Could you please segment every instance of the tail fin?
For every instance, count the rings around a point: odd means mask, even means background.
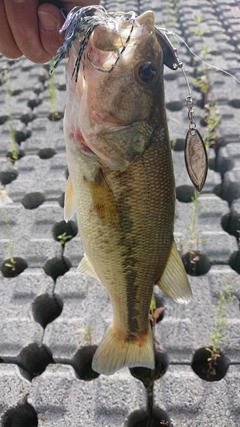
[[[148,333],[144,338],[142,337],[135,341],[129,341],[123,338],[125,337],[121,333],[121,337],[114,333],[114,328],[112,324],[107,331],[93,358],[92,367],[93,370],[101,374],[109,375],[124,367],[133,367],[140,366],[152,369],[154,368],[154,356],[152,334],[150,324]]]

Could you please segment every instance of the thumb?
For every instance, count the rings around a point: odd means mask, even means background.
[[[51,57],[55,55],[57,50],[62,43],[64,39],[64,35],[59,33],[60,30],[64,22],[64,19],[61,13],[60,9],[53,5],[49,4],[43,4],[39,6],[38,10],[39,26],[39,30],[41,42],[45,50],[49,53]]]

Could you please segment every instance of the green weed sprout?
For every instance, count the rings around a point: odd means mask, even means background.
[[[67,241],[71,240],[73,236],[69,234],[69,235],[65,232],[57,236],[58,241],[60,242],[63,247],[65,245]]]
[[[193,202],[191,211],[188,215],[189,222],[188,229],[188,233],[189,237],[187,243],[187,250],[185,249],[185,245],[182,237],[177,237],[176,241],[178,249],[181,255],[183,261],[185,265],[189,263],[193,265],[192,269],[189,265],[189,270],[191,270],[193,275],[196,274],[196,270],[197,262],[199,261],[199,257],[198,253],[199,249],[199,245],[205,242],[205,239],[200,239],[199,234],[198,219],[200,206],[199,193],[198,191],[194,191],[194,195],[191,197],[191,201]],[[185,258],[188,253],[189,255],[189,261]]]
[[[198,27],[190,30],[193,34],[198,35],[202,38],[204,35],[208,30],[208,28],[200,28],[202,21],[203,23],[203,18],[201,14],[199,15],[195,15],[194,18],[195,22],[197,26]]]
[[[92,346],[92,340],[93,326],[89,326],[87,329],[83,328],[78,328],[78,332],[86,334],[84,338],[87,343],[91,346]]]
[[[56,99],[56,95],[55,76],[55,71],[51,71],[49,74],[49,89],[48,87],[50,99],[50,104],[52,112],[53,114],[56,110],[57,101]],[[53,70],[54,68],[54,58],[52,58],[50,62],[50,70]]]
[[[150,306],[150,313],[149,317],[153,327],[156,326],[157,320],[161,314],[164,309],[164,307],[161,307],[157,308],[156,305],[156,300],[154,295],[152,295]]]
[[[204,141],[206,148],[209,148],[210,146],[218,141],[217,130],[221,120],[221,116],[218,111],[217,108],[215,101],[211,101],[211,102],[205,105],[206,118],[205,119],[207,127],[207,134],[204,138]]]
[[[221,120],[221,116],[217,109],[216,102],[212,96],[210,97],[210,92],[212,84],[211,77],[211,73],[209,67],[199,66],[197,71],[201,74],[196,78],[192,78],[192,81],[195,86],[199,88],[203,98],[203,107],[205,111],[206,135],[203,139],[207,150],[211,145],[215,146],[219,141],[217,134],[217,129]],[[202,40],[203,46],[200,55],[206,61],[206,57],[209,52],[208,47],[204,45],[204,41],[203,36],[208,30],[208,28],[202,29],[199,27],[202,22],[202,16],[195,16],[195,21],[197,25],[197,28],[191,30],[194,34],[199,35]]]
[[[192,211],[188,216],[188,217],[190,221],[188,228],[189,233],[190,237],[188,241],[189,248],[189,252],[191,255],[191,261],[196,267],[196,261],[197,263],[198,259],[197,253],[199,248],[199,244],[200,244],[204,243],[204,239],[199,239],[199,234],[198,219],[200,206],[199,193],[198,191],[194,191],[194,194],[191,199],[193,203],[192,210]]]
[[[198,223],[198,216],[200,205],[199,196],[199,192],[194,190],[194,194],[191,198],[192,203],[193,202],[192,212],[188,215],[188,217],[190,221],[188,228],[188,229],[190,236],[189,241],[190,251],[192,251],[194,246],[198,245],[198,240],[199,240],[198,236],[199,232]]]
[[[194,84],[199,88],[201,92],[204,96],[204,103],[205,105],[211,85],[210,76],[210,72],[208,68],[199,66],[197,71],[202,74],[196,78],[192,78],[193,85]],[[204,60],[206,60],[206,57],[209,52],[208,46],[204,45],[204,41],[203,37],[204,35],[208,30],[208,28],[201,29],[201,24],[203,20],[203,19],[202,15],[198,15],[194,17],[197,28],[191,29],[191,32],[200,37],[202,41],[202,45],[203,45],[201,50],[200,55],[203,59]]]
[[[0,184],[0,210],[3,214],[3,218],[5,231],[7,236],[7,244],[9,256],[9,262],[4,264],[4,265],[14,271],[15,269],[16,262],[14,258],[13,253],[12,235],[10,225],[9,226],[8,214],[7,210],[5,206],[9,203],[12,203],[12,201],[8,196],[1,183]]]
[[[212,341],[212,348],[206,347],[206,350],[210,352],[210,357],[208,358],[208,362],[209,368],[208,373],[211,375],[216,375],[216,370],[217,360],[220,356],[220,346],[224,341],[226,337],[225,327],[227,322],[226,313],[228,308],[232,303],[235,297],[231,292],[233,287],[235,283],[228,275],[224,281],[222,289],[218,294],[218,300],[217,304],[213,308],[214,317],[213,324],[213,329],[212,333],[210,337]]]
[[[15,134],[13,126],[13,115],[11,98],[13,93],[11,86],[9,73],[7,69],[4,72],[4,79],[6,94],[6,102],[8,110],[9,133],[11,141],[12,149],[11,147],[12,153],[12,160],[15,161],[19,159],[18,145],[16,141]]]

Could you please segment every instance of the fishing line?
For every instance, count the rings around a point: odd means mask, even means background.
[[[239,84],[240,82],[240,80],[235,76],[226,70],[223,69],[212,64],[210,64],[203,59],[193,51],[184,39],[177,34],[172,31],[167,30],[169,29],[163,28],[159,28],[159,30],[163,32],[166,37],[169,35],[173,35],[178,43],[181,42],[182,42],[193,56],[210,68],[212,68],[225,74],[231,77],[237,81]]]

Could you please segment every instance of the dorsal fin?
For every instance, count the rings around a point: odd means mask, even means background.
[[[86,254],[85,253],[78,267],[78,271],[89,276],[94,278],[99,281],[101,281],[100,280],[97,275],[88,258]]]

